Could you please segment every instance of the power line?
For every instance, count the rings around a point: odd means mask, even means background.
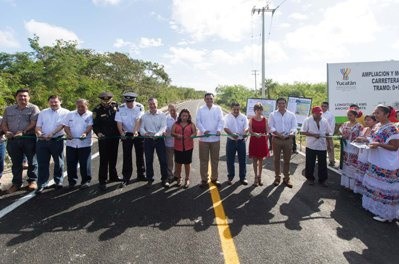
[[[287,1],[288,0],[284,0],[278,5],[277,6],[275,9],[278,9],[281,5]]]

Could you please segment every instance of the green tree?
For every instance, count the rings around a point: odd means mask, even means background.
[[[38,37],[34,35],[29,41],[32,51],[12,54],[0,53],[0,82],[1,92],[0,107],[14,103],[14,92],[21,87],[30,87],[32,102],[36,104],[41,108],[47,107],[47,97],[52,94],[62,95],[64,107],[73,109],[76,99],[81,98],[88,99],[93,105],[98,103],[98,94],[105,90],[113,92],[117,101],[121,100],[123,92],[131,90],[139,94],[139,100],[144,102],[150,97],[157,97],[162,105],[168,103],[190,98],[201,98],[204,93],[197,93],[194,89],[172,86],[171,81],[163,66],[155,62],[137,60],[124,53],[98,53],[93,50],[79,48],[77,42],[58,40],[54,46],[40,46]]]
[[[237,102],[241,105],[241,109],[245,112],[247,101],[248,98],[257,97],[259,97],[257,91],[252,90],[242,85],[233,85],[231,86],[218,86],[216,89],[217,96],[216,98],[216,102],[226,108],[229,108],[231,103],[233,102]]]

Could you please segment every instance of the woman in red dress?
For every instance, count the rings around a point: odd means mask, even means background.
[[[255,116],[249,120],[249,131],[251,136],[250,140],[249,149],[249,157],[253,159],[253,166],[255,177],[254,186],[263,185],[261,178],[263,162],[264,158],[269,155],[269,151],[267,143],[268,124],[267,120],[263,115],[263,107],[261,103],[255,103],[254,108]]]

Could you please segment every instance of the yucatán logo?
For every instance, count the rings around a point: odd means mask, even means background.
[[[340,71],[342,75],[342,79],[344,80],[348,80],[349,78],[349,74],[351,73],[351,69],[349,68],[344,68],[340,69]]]
[[[354,86],[356,85],[356,81],[353,81],[349,80],[349,76],[351,72],[351,68],[342,68],[341,67],[340,72],[342,76],[342,81],[336,81],[337,86]]]

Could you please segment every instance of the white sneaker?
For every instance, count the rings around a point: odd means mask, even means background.
[[[386,222],[387,220],[383,218],[378,216],[374,216],[373,219],[380,222]]]

